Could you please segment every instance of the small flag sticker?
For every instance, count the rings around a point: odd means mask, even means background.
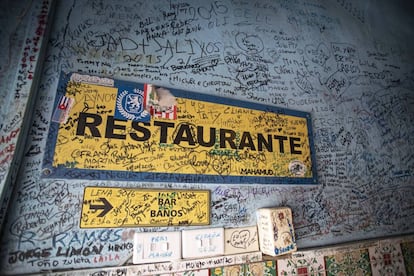
[[[67,96],[62,96],[59,102],[58,109],[65,110],[67,109],[71,101],[71,98],[65,97]]]
[[[146,108],[149,112],[154,118],[171,119],[173,120],[177,119],[177,104],[175,96],[167,89],[160,87],[156,87],[150,84],[144,84],[144,92],[145,90],[147,95],[146,102]]]
[[[72,98],[64,96],[61,96],[58,102],[58,104],[56,108],[52,117],[52,121],[55,122],[62,123],[66,123],[69,117],[69,113],[75,102],[76,101]]]

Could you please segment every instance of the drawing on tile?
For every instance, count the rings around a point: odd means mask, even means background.
[[[252,263],[244,265],[244,275],[247,276],[276,276],[277,274],[277,270],[276,261],[264,261],[262,262]]]
[[[277,260],[278,274],[280,276],[302,275],[321,276],[325,276],[325,264],[323,256],[318,256],[306,255],[308,254],[302,256],[301,257],[299,253],[292,258],[288,258],[282,259]]]
[[[213,276],[244,276],[244,266],[242,265],[231,265],[233,266],[218,267],[210,269],[210,275]]]
[[[339,276],[352,275],[365,276],[371,275],[370,263],[368,250],[356,250],[345,252],[339,252],[333,255],[325,256],[326,275],[331,276]]]
[[[382,242],[375,246],[369,248],[370,262],[373,276],[386,275],[399,275],[403,276],[407,274],[406,273],[404,262],[404,258],[402,253],[400,244],[392,242]]]

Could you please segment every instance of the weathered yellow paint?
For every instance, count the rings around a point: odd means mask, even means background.
[[[81,228],[105,228],[155,226],[169,226],[208,225],[210,222],[210,190],[174,190],[152,189],[113,188],[103,187],[86,187],[84,191],[84,195],[80,225]]]
[[[60,124],[52,166],[79,169],[125,171],[147,173],[171,173],[195,175],[230,176],[312,178],[313,176],[310,141],[307,118],[298,116],[277,113],[191,99],[177,97],[177,119],[173,120],[151,118],[147,125],[112,119],[116,108],[117,88],[81,83],[77,85],[68,85],[66,95],[74,99],[75,105],[70,109],[68,122]],[[97,124],[92,127],[84,126],[93,123]],[[212,136],[214,141],[207,145]]]

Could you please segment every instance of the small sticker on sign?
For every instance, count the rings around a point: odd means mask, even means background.
[[[54,113],[52,117],[52,121],[55,122],[62,123],[66,123],[68,120],[70,111],[76,101],[73,98],[65,96],[61,96],[55,109]]]
[[[156,87],[151,84],[144,84],[144,91],[147,95],[146,100],[146,108],[154,118],[170,119],[174,120],[177,119],[177,104],[175,96],[171,92],[171,91],[165,88],[160,87]]]
[[[121,120],[129,120],[136,121],[149,122],[151,117],[149,113],[145,108],[146,96],[147,98],[146,92],[141,90],[137,88],[125,87],[120,87],[117,94],[115,112],[115,118]]]
[[[294,160],[289,163],[289,172],[293,174],[295,176],[304,176],[306,172],[306,165],[302,162],[298,160]]]

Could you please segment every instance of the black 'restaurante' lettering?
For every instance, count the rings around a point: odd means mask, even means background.
[[[266,150],[272,153],[275,149],[284,154],[288,147],[290,154],[302,154],[301,145],[301,138],[288,136],[267,134],[266,136],[260,133],[254,133],[253,136],[250,132],[244,131],[239,135],[234,130],[226,129],[218,129],[211,127],[207,129],[202,126],[194,126],[189,124],[181,123],[177,125],[173,122],[157,121],[153,121],[153,128],[155,127],[159,137],[154,139],[159,143],[170,143],[180,145],[194,146],[199,145],[205,147],[219,146],[219,148],[228,148],[236,150],[240,150],[247,149],[253,151],[261,151]],[[149,140],[152,136],[151,129],[151,123],[143,122],[128,121],[116,119],[112,116],[107,116],[105,123],[101,115],[81,112],[79,116],[78,124],[76,130],[76,135],[81,136],[90,135],[94,137],[102,137],[102,132],[104,132],[104,138],[124,140],[130,137],[133,141],[142,142]],[[128,123],[135,132],[126,133]]]

